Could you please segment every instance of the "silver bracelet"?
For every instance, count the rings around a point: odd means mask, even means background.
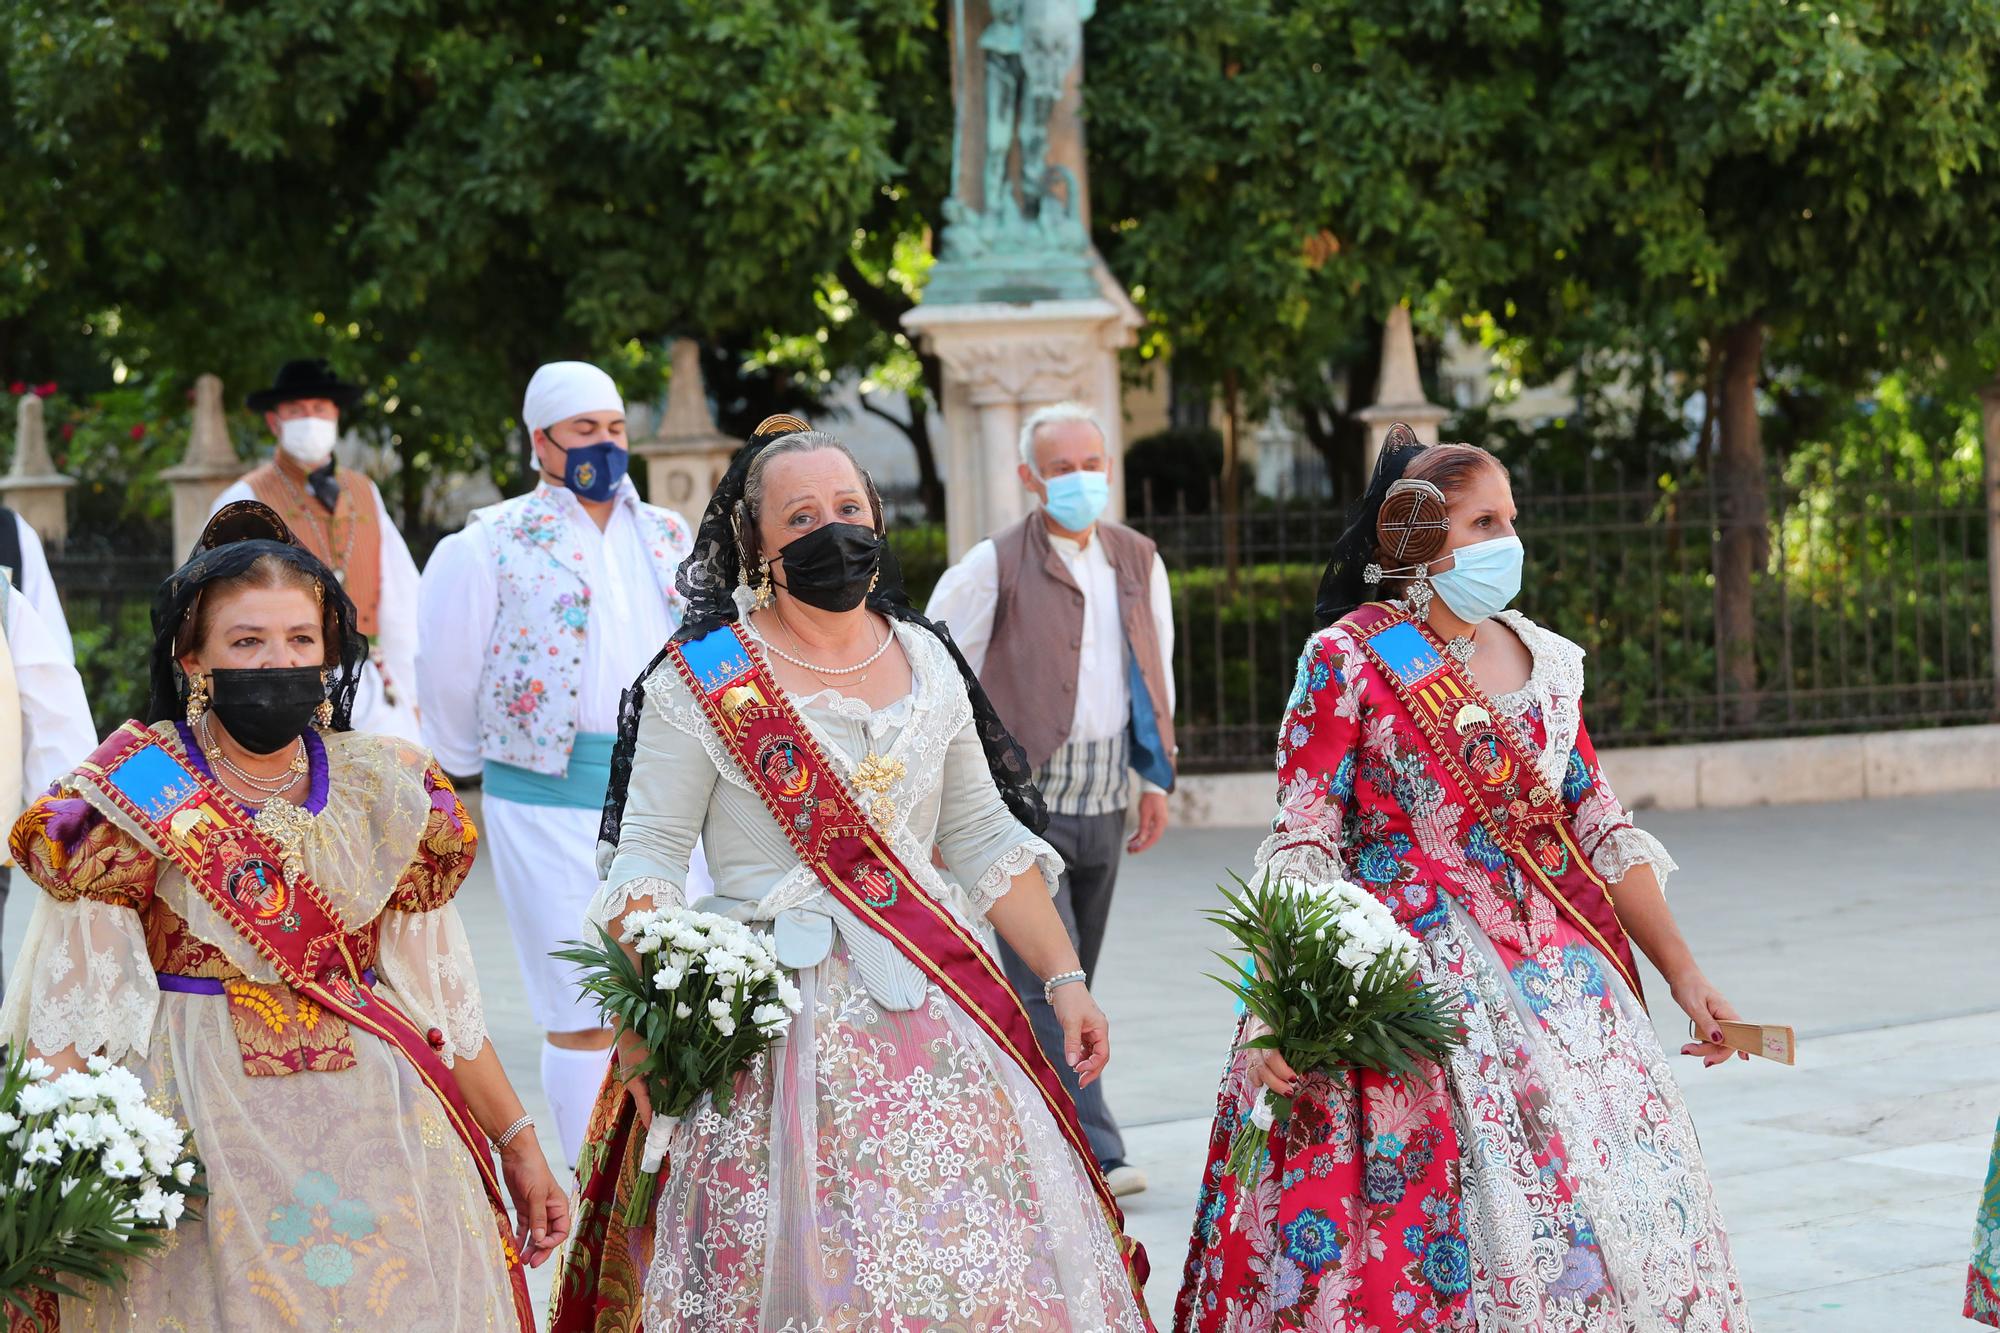
[[[1045,1001],[1052,1005],[1055,990],[1064,985],[1087,982],[1087,973],[1080,969],[1054,975],[1044,980],[1043,985]]]
[[[508,1144],[524,1130],[533,1126],[535,1122],[531,1115],[524,1114],[493,1140],[493,1147],[496,1152],[504,1150]]]

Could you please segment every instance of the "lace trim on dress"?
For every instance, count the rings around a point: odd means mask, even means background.
[[[449,1067],[458,1058],[476,1058],[489,1037],[471,947],[456,907],[448,905],[425,912],[384,911],[378,920],[378,969],[420,1029],[436,1027],[445,1039],[439,1053]]]
[[[1585,688],[1584,649],[1562,636],[1540,626],[1517,611],[1501,611],[1498,617],[1514,631],[1532,655],[1530,678],[1518,689],[1493,698],[1500,713],[1517,722],[1533,709],[1541,711],[1545,739],[1536,756],[1537,773],[1552,786],[1561,787],[1581,726],[1581,701]],[[1530,749],[1535,748],[1526,729],[1517,725],[1517,732]]]
[[[969,907],[982,918],[998,900],[1011,890],[1013,878],[1033,867],[1041,871],[1051,895],[1056,891],[1064,866],[1061,856],[1041,838],[1030,835],[1027,840],[1011,848],[988,868],[966,891]]]
[[[1634,825],[1627,825],[1610,832],[1591,853],[1592,865],[1608,884],[1615,887],[1633,867],[1642,864],[1651,864],[1663,892],[1671,874],[1680,867],[1664,846],[1652,833]]]
[[[617,885],[601,884],[586,909],[585,916],[587,923],[602,927],[618,935],[617,924],[630,910],[674,910],[686,905],[684,888],[663,877],[644,875],[628,879]]]
[[[18,957],[26,961],[0,1010],[0,1034],[11,1043],[24,1037],[38,1051],[49,1056],[73,1048],[82,1056],[100,1053],[117,1062],[132,1054],[146,1057],[160,996],[141,921],[133,908],[82,898],[62,902],[41,894]]]
[[[1268,870],[1275,878],[1297,883],[1320,884],[1340,882],[1348,878],[1340,858],[1338,845],[1321,832],[1280,830],[1268,836],[1260,846],[1254,859],[1253,882]]]

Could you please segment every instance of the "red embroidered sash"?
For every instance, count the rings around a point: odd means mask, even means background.
[[[670,644],[666,655],[702,707],[706,717],[799,856],[837,899],[891,942],[975,1022],[1031,1077],[1087,1172],[1118,1244],[1142,1312],[1147,1263],[1143,1248],[1125,1234],[1122,1214],[1089,1147],[1072,1099],[1037,1042],[1014,989],[997,962],[945,907],[931,899],[879,834],[745,636],[732,626],[721,626],[694,643]]]
[[[1390,606],[1370,602],[1343,619],[1428,742],[1460,798],[1477,814],[1501,849],[1517,864],[1526,882],[1535,887],[1614,964],[1635,996],[1644,1002],[1632,947],[1615,913],[1610,889],[1580,848],[1559,789],[1551,789],[1494,704],[1423,623]]]
[[[193,889],[271,963],[284,983],[359,1029],[375,1034],[405,1056],[438,1100],[446,1118],[473,1159],[487,1193],[506,1258],[518,1321],[524,1333],[534,1333],[534,1318],[521,1262],[510,1232],[506,1204],[487,1140],[470,1113],[451,1070],[407,1016],[363,985],[345,927],[318,886],[304,875],[285,877],[282,855],[225,791],[167,747],[155,733],[138,722],[126,722],[77,769],[74,778],[150,834]]]

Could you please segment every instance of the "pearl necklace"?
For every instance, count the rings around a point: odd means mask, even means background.
[[[243,791],[227,779],[232,776],[248,787],[266,796],[274,796],[291,788],[301,776],[309,771],[303,737],[295,743],[297,747],[284,773],[275,779],[260,778],[248,772],[229,759],[216,740],[208,717],[203,716],[201,738],[202,748],[211,765],[219,768],[217,775],[240,796]]]
[[[764,639],[765,646],[778,656],[789,663],[821,676],[845,676],[864,671],[882,657],[893,640],[893,635],[885,634],[880,643],[868,657],[853,665],[842,667],[826,667],[809,662],[788,653],[768,639]]]

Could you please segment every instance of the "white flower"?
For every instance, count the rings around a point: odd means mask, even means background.
[[[737,1026],[736,1021],[731,1017],[717,1017],[713,1023],[717,1033],[726,1038],[731,1036],[735,1033]]]
[[[191,1160],[179,1162],[175,1167],[172,1174],[176,1183],[184,1187],[192,1184],[196,1173],[196,1164]]]
[[[680,985],[684,978],[682,970],[671,967],[664,967],[655,972],[653,979],[653,986],[660,991],[672,991]]]
[[[53,1165],[59,1163],[62,1157],[55,1130],[51,1128],[38,1129],[31,1135],[23,1157],[24,1164],[31,1165],[43,1163]]]
[[[141,1192],[134,1204],[134,1212],[140,1221],[157,1223],[162,1221],[167,1197],[157,1184],[148,1183]]]
[[[17,1107],[24,1116],[37,1116],[47,1114],[66,1104],[66,1098],[54,1087],[48,1083],[36,1082],[23,1087],[17,1097]]]
[[[1359,1003],[1357,995],[1350,995],[1348,998],[1348,1006],[1351,1008],[1358,1007]]]
[[[710,999],[707,1003],[707,1010],[711,1016],[718,1019],[730,1017],[732,1013],[731,1007],[727,1001],[718,997]]]
[[[0,1135],[10,1135],[22,1126],[19,1118],[8,1112],[0,1111]]]
[[[67,1198],[80,1183],[80,1177],[65,1177],[59,1184],[59,1197]]]
[[[687,1019],[691,1017],[693,1013],[692,1009],[686,1002],[681,1002],[676,1004],[674,1012],[678,1018]]]
[[[22,1069],[26,1076],[31,1080],[39,1081],[49,1079],[55,1072],[53,1066],[39,1057],[31,1057],[23,1062]]]
[[[102,1074],[106,1072],[113,1066],[109,1058],[101,1054],[95,1054],[86,1059],[86,1068],[93,1074]]]
[[[1260,1088],[1256,1099],[1251,1108],[1249,1116],[1250,1123],[1257,1129],[1268,1132],[1274,1125],[1274,1112],[1269,1103],[1266,1089]]]
[[[751,1014],[751,1022],[761,1029],[782,1029],[789,1024],[790,1015],[788,1010],[781,1004],[767,1002],[756,1007]]]
[[[144,1165],[138,1146],[128,1140],[122,1143],[115,1143],[106,1149],[101,1157],[101,1166],[105,1174],[116,1179],[132,1179],[141,1175]]]
[[[162,1222],[168,1230],[174,1229],[186,1210],[185,1196],[177,1192],[171,1192],[166,1194],[162,1212]]]
[[[68,1146],[85,1149],[94,1148],[102,1142],[104,1135],[97,1122],[97,1117],[87,1110],[61,1113],[54,1122],[53,1128],[57,1136]]]

